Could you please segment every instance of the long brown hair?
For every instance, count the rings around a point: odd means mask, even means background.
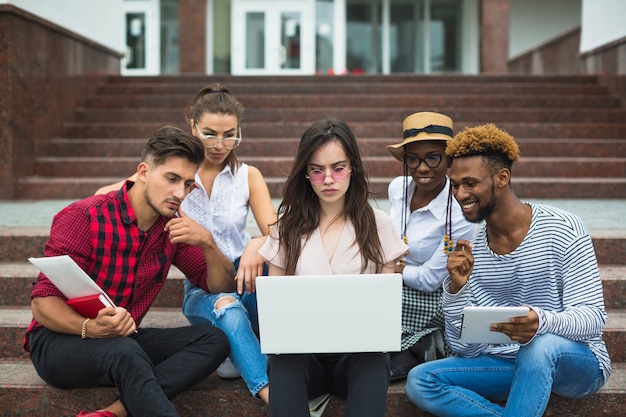
[[[242,120],[244,109],[241,103],[233,96],[229,90],[218,83],[214,83],[206,86],[198,91],[189,103],[185,111],[185,117],[187,121],[191,126],[201,118],[204,113],[233,115],[237,118],[238,128],[240,128]],[[236,171],[240,164],[236,154],[235,149],[232,149],[225,161],[230,167],[232,172]]]
[[[375,215],[368,201],[370,194],[368,187],[368,182],[357,143],[352,131],[345,122],[333,119],[326,119],[315,123],[303,134],[291,172],[283,189],[282,201],[278,209],[279,242],[286,250],[286,273],[293,276],[301,251],[301,239],[310,237],[312,232],[318,227],[320,219],[320,202],[309,181],[306,177],[308,164],[313,153],[328,142],[335,141],[341,145],[350,162],[351,170],[351,181],[345,196],[345,203],[342,215],[353,223],[356,235],[356,244],[359,246],[363,262],[361,273],[365,272],[368,262],[375,262],[377,271],[382,270],[383,260],[382,246],[378,235]]]

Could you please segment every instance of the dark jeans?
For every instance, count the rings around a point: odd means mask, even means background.
[[[228,355],[230,345],[222,331],[210,325],[198,325],[178,328],[162,329],[146,328],[131,336],[111,339],[82,339],[78,336],[58,333],[42,327],[30,335],[31,359],[41,378],[52,386],[65,389],[104,386],[116,386],[120,392],[120,399],[129,414],[134,417],[179,416],[170,399],[200,382],[213,372]]]
[[[346,401],[344,417],[381,417],[385,415],[387,394],[390,376],[389,363],[389,355],[382,353],[351,353],[349,354],[294,354],[268,355],[268,366],[270,394],[269,408],[271,417],[309,417],[308,400],[328,392]]]

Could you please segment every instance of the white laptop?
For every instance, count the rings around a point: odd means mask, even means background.
[[[401,338],[402,274],[366,274],[356,275],[257,276],[256,285],[261,351],[267,354],[314,353],[387,352],[399,351]]]

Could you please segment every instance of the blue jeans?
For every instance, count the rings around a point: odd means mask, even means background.
[[[225,333],[231,346],[230,357],[234,365],[241,375],[252,395],[256,396],[259,391],[269,383],[267,373],[267,356],[261,353],[259,341],[255,333],[258,328],[258,315],[256,303],[256,293],[245,293],[241,296],[235,293],[210,294],[185,280],[184,289],[183,313],[191,324],[201,324],[211,323]],[[215,311],[214,306],[218,299],[225,296],[232,297],[237,301]]]
[[[585,344],[550,334],[535,337],[531,343],[520,347],[516,359],[485,354],[475,358],[451,357],[422,364],[412,369],[408,375],[405,389],[409,399],[421,409],[437,416],[492,416],[519,417],[542,416],[548,404],[551,392],[567,398],[583,398],[596,392],[605,382],[596,357]],[[506,401],[506,407],[495,403]]]

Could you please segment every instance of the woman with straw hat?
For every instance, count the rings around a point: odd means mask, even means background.
[[[449,116],[433,112],[420,112],[409,115],[403,122],[403,142],[387,146],[393,157],[404,164],[404,175],[396,178],[390,183],[388,192],[390,207],[390,215],[398,232],[409,247],[407,254],[396,264],[396,272],[403,274],[402,339],[402,352],[392,354],[391,365],[391,380],[404,379],[410,369],[419,364],[446,355],[447,349],[444,338],[444,323],[441,302],[442,282],[448,273],[446,268],[448,248],[453,248],[453,241],[460,239],[471,240],[477,227],[465,219],[456,200],[452,198],[451,187],[447,172],[452,160],[444,154],[447,143],[453,136],[453,122]]]

